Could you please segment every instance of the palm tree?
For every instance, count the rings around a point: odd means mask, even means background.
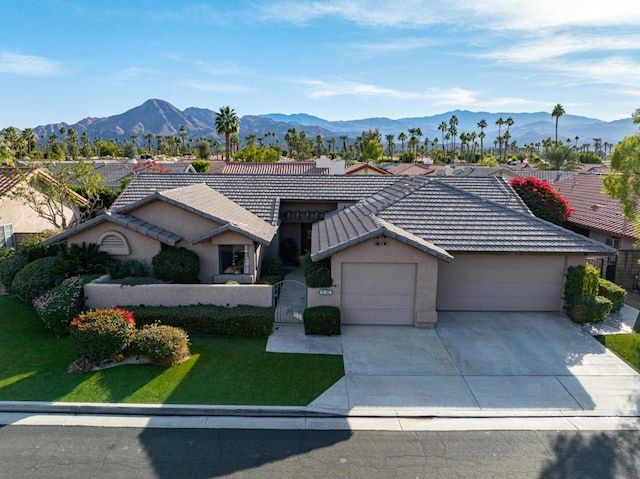
[[[320,134],[318,134],[315,139],[316,141],[316,149],[317,157],[321,156],[324,150],[323,136]]]
[[[579,140],[579,136],[576,135],[574,139],[575,141],[574,151],[578,152],[577,151],[577,144]]]
[[[153,133],[149,132],[146,132],[143,137],[147,142],[147,148],[150,155],[151,153],[151,144],[155,136]]]
[[[477,124],[477,127],[480,128],[480,132],[479,136],[481,143],[481,152],[480,157],[483,158],[484,156],[484,146],[483,141],[486,135],[484,132],[484,129],[487,128],[487,122],[485,119],[481,119]]]
[[[342,143],[342,149],[343,157],[346,153],[347,145],[348,135],[340,135],[339,137]]]
[[[215,126],[218,134],[224,134],[225,138],[225,160],[229,162],[231,150],[231,135],[236,136],[239,132],[240,127],[239,124],[239,119],[234,109],[229,106],[225,106],[220,108],[215,117]]]
[[[90,144],[90,140],[86,131],[84,131],[81,136],[80,138],[81,148],[81,152],[86,158],[88,161],[91,151],[89,146]]]
[[[67,135],[68,151],[73,160],[77,154],[78,138],[77,131],[73,128],[69,128],[66,133]]]
[[[400,132],[398,135],[397,139],[400,141],[401,141],[401,152],[404,153],[405,149],[405,145],[404,145],[407,138],[406,134],[404,132]]]
[[[542,155],[544,162],[541,168],[544,169],[557,170],[572,171],[580,167],[579,163],[570,147],[563,145],[555,146],[545,149]]]
[[[559,102],[558,104],[556,104],[552,111],[551,116],[555,118],[555,144],[557,147],[558,143],[558,122],[561,116],[565,115],[565,111],[563,107]]]
[[[445,134],[446,136],[448,130],[448,126],[446,122],[443,120],[439,125],[437,129],[441,131],[442,133],[442,143],[443,153],[445,150]]]
[[[453,141],[452,148],[453,155],[455,155],[456,147],[456,136],[458,132],[457,129],[458,124],[459,126],[459,121],[457,116],[456,115],[452,115],[449,121],[449,132],[451,133],[451,137]]]
[[[393,159],[394,147],[395,147],[394,138],[395,138],[393,134],[388,134],[384,136],[387,142],[387,149],[389,156],[391,160]]]
[[[184,153],[185,149],[185,140],[187,136],[187,132],[185,124],[180,126],[180,131],[179,135],[181,140],[182,150]]]
[[[32,128],[24,128],[22,135],[26,142],[26,147],[28,156],[37,145],[37,141],[35,133]]]

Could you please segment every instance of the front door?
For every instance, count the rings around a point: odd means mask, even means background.
[[[305,252],[311,252],[311,241],[312,223],[301,223],[301,233],[300,244],[301,248],[300,250],[301,254],[305,254]]]

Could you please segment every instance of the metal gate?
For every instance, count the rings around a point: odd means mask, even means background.
[[[304,283],[293,280],[285,280],[273,285],[273,296],[274,318],[274,323],[302,323],[302,317],[307,305],[307,287]]]

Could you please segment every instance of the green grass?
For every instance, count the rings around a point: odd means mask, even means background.
[[[627,334],[618,334],[601,336],[597,336],[596,339],[617,355],[631,366],[637,371],[640,372],[640,319],[638,319],[634,327],[634,332]]]
[[[126,365],[91,373],[69,375],[65,368],[78,356],[68,337],[54,338],[44,327],[33,308],[10,296],[1,296],[0,301],[0,401],[39,401],[182,404],[255,405],[282,405],[305,406],[344,375],[342,356],[271,353],[265,352],[266,338],[209,337],[201,336],[191,338],[192,359],[168,369],[151,365]]]

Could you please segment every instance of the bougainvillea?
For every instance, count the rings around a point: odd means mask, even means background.
[[[95,310],[83,313],[72,320],[70,324],[71,339],[81,355],[86,356],[91,360],[97,362],[115,358],[127,348],[133,336],[135,329],[135,321],[132,313],[123,309],[109,309]]]
[[[84,283],[82,279],[76,276],[66,279],[59,285],[55,287],[36,299],[33,303],[35,309],[47,328],[55,334],[59,336],[67,332],[69,323],[82,309],[84,305],[83,287]]]
[[[558,193],[548,182],[534,177],[530,176],[528,177],[516,177],[510,183],[511,187],[515,190],[532,212],[536,216],[547,221],[557,224],[561,224],[566,221],[574,210],[570,205],[567,199]]]

